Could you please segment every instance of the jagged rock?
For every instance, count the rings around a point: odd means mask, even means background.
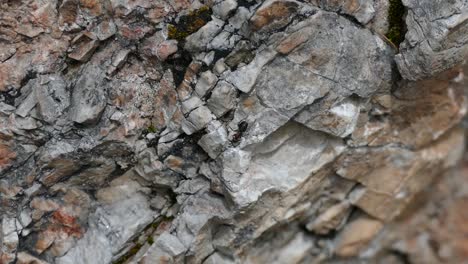
[[[36,87],[35,92],[38,107],[38,111],[39,115],[43,118],[43,120],[49,123],[53,123],[58,117],[64,113],[65,109],[69,107],[70,101],[69,93],[67,90],[67,85],[61,76],[53,75],[41,78],[40,86]]]
[[[35,257],[25,252],[19,252],[17,255],[17,263],[20,264],[46,264],[48,263]]]
[[[73,88],[70,107],[70,117],[72,121],[82,124],[93,124],[99,121],[99,119],[106,106],[106,88],[103,76],[103,71],[98,67],[100,66],[89,65],[84,70],[81,76]]]
[[[204,97],[216,84],[218,79],[217,78],[212,72],[208,71],[201,73],[200,77],[195,87],[195,91],[200,97]]]
[[[99,24],[94,30],[94,32],[97,38],[101,41],[103,41],[111,37],[117,32],[117,28],[115,24],[112,20],[107,20],[109,21],[104,21]]]
[[[350,212],[350,203],[344,202],[335,205],[329,208],[315,219],[311,222],[306,225],[307,229],[313,232],[322,235],[327,235],[330,231],[339,229],[339,227],[345,223],[346,219]]]
[[[191,112],[182,124],[182,130],[188,135],[190,135],[204,128],[210,121],[214,119],[214,117],[210,110],[205,106],[200,106]]]
[[[198,142],[198,143],[207,153],[211,158],[215,159],[218,155],[222,153],[224,147],[228,142],[228,138],[227,131],[221,123],[215,121],[207,125],[207,134],[203,136]]]
[[[383,223],[375,219],[365,216],[360,217],[351,221],[346,227],[340,234],[337,239],[338,239],[335,252],[338,256],[345,257],[356,256],[367,244],[383,227]]]
[[[464,63],[467,46],[467,1],[431,1],[395,0],[322,0],[212,1],[76,0],[3,1],[0,5],[0,248],[0,263],[256,263],[467,263],[465,216],[467,194],[465,166],[453,173],[464,152],[464,125],[467,106],[466,93],[468,66]]]
[[[213,7],[213,11],[214,15],[224,20],[227,19],[229,14],[236,9],[238,5],[237,1],[233,0],[220,0],[216,1]]]
[[[212,20],[205,25],[195,33],[186,38],[186,42],[184,46],[185,49],[192,52],[203,51],[209,43],[221,30],[224,24],[224,21],[219,19],[215,17],[212,17]]]
[[[68,56],[68,57],[77,61],[84,62],[88,60],[99,45],[99,40],[93,39],[88,37],[84,35],[83,35],[74,40],[75,44],[76,45]]]
[[[218,118],[224,115],[228,111],[234,108],[236,104],[236,97],[237,93],[235,87],[228,83],[224,81],[220,81],[213,90],[209,100],[207,102],[208,107],[213,113]]]
[[[468,36],[467,32],[468,28],[467,23],[468,3],[465,1],[456,1],[449,3],[433,1],[422,2],[411,0],[407,0],[402,2],[407,8],[406,23],[408,30],[406,34],[405,40],[401,45],[401,52],[396,55],[395,59],[401,74],[405,79],[412,80],[419,80],[429,77],[453,67],[460,63],[468,53]]]

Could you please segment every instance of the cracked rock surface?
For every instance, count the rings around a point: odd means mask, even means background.
[[[173,263],[462,263],[468,261],[466,215],[468,188],[465,148],[466,82],[468,50],[468,2],[464,0],[439,1],[425,0],[265,0],[28,0],[0,2],[0,263],[42,264]],[[387,33],[395,27],[395,2],[403,7],[397,15],[403,41],[399,44]]]

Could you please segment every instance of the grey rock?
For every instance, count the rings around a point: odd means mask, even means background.
[[[228,142],[228,137],[226,129],[219,122],[215,121],[206,126],[208,133],[202,136],[198,143],[207,153],[211,158],[215,159],[218,155],[222,153],[224,147]]]
[[[215,252],[206,259],[203,263],[204,264],[231,264],[235,263],[233,260],[217,252]]]
[[[224,20],[228,17],[229,13],[237,8],[237,1],[233,0],[219,0],[217,1],[216,1],[213,7],[212,7],[214,15]]]
[[[113,36],[117,31],[117,27],[113,21],[114,20],[110,20],[108,21],[104,21],[102,22],[93,30],[97,38],[102,41],[107,39]]]
[[[234,86],[224,81],[220,81],[213,90],[210,98],[207,102],[207,106],[213,113],[218,118],[222,116],[227,112],[235,107],[236,103],[236,98],[237,92]]]
[[[128,239],[132,237],[134,233],[142,229],[153,221],[154,213],[149,207],[149,202],[143,193],[146,191],[137,183],[132,181],[126,182],[116,179],[112,186],[101,190],[97,195],[101,204],[101,206],[91,215],[89,220],[90,226],[87,231],[74,247],[69,250],[65,255],[56,259],[56,263],[92,263],[97,259],[105,263],[111,262],[113,256],[121,250]]]
[[[194,52],[200,51],[204,51],[207,46],[210,42],[221,30],[224,24],[224,21],[212,16],[212,20],[209,22],[196,32],[186,38],[186,42],[184,48],[189,51]]]
[[[26,98],[18,107],[15,112],[18,115],[22,117],[26,117],[30,112],[36,105],[37,103],[37,99],[35,95],[34,91],[31,91],[29,95]]]
[[[195,87],[195,91],[200,97],[204,97],[216,84],[218,80],[218,79],[215,74],[214,74],[210,71],[204,71],[206,72],[202,72]]]
[[[400,53],[396,55],[395,59],[401,74],[405,79],[412,80],[418,80],[429,77],[453,67],[457,64],[461,62],[468,52],[468,28],[467,24],[468,4],[466,1],[454,1],[449,4],[445,2],[435,1],[422,1],[406,0],[402,2],[408,9],[406,20],[408,31],[405,36],[405,40],[400,46]]]
[[[322,1],[316,0],[312,0],[313,2],[317,2],[318,6],[326,10],[335,12],[342,13],[353,16],[362,24],[366,24],[374,17],[375,13],[374,4],[375,6],[375,1],[371,0],[352,0],[344,2],[329,0]]]
[[[223,176],[225,182],[229,183],[230,194],[235,202],[241,206],[245,206],[257,200],[266,190],[273,189],[281,191],[286,191],[292,189],[312,175],[325,165],[337,157],[345,148],[341,141],[327,136],[319,132],[315,132],[295,123],[288,123],[269,136],[262,144],[258,145],[251,154],[249,164],[236,164],[234,157],[224,156],[224,161],[229,163],[224,165]],[[230,167],[239,168],[246,168],[245,172],[239,171],[235,183],[230,175],[234,172]],[[291,151],[301,154],[289,160]],[[235,162],[233,165],[228,164]]]
[[[187,118],[183,121],[182,126],[182,130],[188,135],[190,135],[204,128],[210,121],[214,119],[214,117],[210,110],[205,106],[200,106],[191,112]]]
[[[325,132],[335,136],[344,138],[350,135],[355,130],[360,112],[360,104],[351,99],[346,99],[340,102],[337,102],[330,106],[326,105],[326,100],[321,103],[312,105],[306,108],[295,116],[294,120],[307,126],[312,129]]]
[[[98,122],[106,106],[106,88],[103,76],[103,73],[99,66],[89,65],[84,70],[81,76],[77,81],[73,89],[71,100],[70,119],[76,123],[85,124],[94,124]]]
[[[40,81],[41,85],[35,88],[35,92],[38,108],[38,112],[39,114],[45,122],[52,123],[61,115],[65,113],[63,112],[68,108],[70,104],[70,100],[69,91],[67,91],[67,85],[63,79],[60,75],[51,75],[47,76],[42,76]]]
[[[276,56],[276,52],[269,48],[261,49],[251,63],[231,73],[226,76],[226,81],[234,85],[236,88],[245,93],[249,93],[253,87],[263,67],[269,62]]]
[[[182,112],[185,114],[187,114],[193,110],[194,109],[203,105],[203,101],[198,97],[197,96],[193,96],[181,103],[182,108]]]

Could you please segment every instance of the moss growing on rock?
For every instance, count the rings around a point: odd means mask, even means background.
[[[140,243],[136,243],[126,254],[122,256],[112,264],[122,264],[126,263],[129,259],[135,255],[136,255],[143,245]]]
[[[404,40],[405,36],[405,29],[406,31],[404,18],[405,12],[405,8],[401,0],[389,0],[389,5],[388,18],[389,28],[386,36],[391,42],[397,46]]]
[[[187,15],[180,17],[178,24],[168,24],[168,39],[174,39],[180,41],[185,39],[186,37],[195,32],[202,27],[209,21],[211,20],[212,10],[208,6],[204,6],[196,10],[192,11]]]

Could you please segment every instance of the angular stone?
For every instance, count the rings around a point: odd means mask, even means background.
[[[315,2],[319,2],[319,6],[327,10],[339,13],[343,13],[348,15],[353,16],[362,24],[366,24],[373,18],[375,13],[374,6],[374,0],[351,0],[343,2],[339,1],[329,0]]]
[[[235,10],[237,7],[237,1],[233,0],[220,0],[216,1],[213,7],[212,7],[214,15],[224,20],[227,18],[231,11]]]
[[[217,252],[215,252],[215,253],[209,256],[203,263],[204,264],[231,264],[235,263],[234,261],[227,257]]]
[[[117,32],[117,28],[115,24],[112,20],[108,20],[100,23],[93,31],[97,38],[102,41],[107,39],[111,37]]]
[[[186,38],[186,42],[184,46],[185,49],[191,52],[203,51],[208,44],[221,30],[224,24],[224,21],[219,19],[215,17],[212,17],[212,20],[205,25],[196,32],[192,34]]]
[[[218,80],[218,79],[215,74],[214,74],[210,71],[205,71],[200,74],[200,78],[199,78],[195,87],[195,91],[200,97],[204,97],[216,84]]]
[[[31,91],[29,95],[26,98],[18,107],[15,112],[18,115],[22,117],[26,117],[30,112],[36,105],[37,103],[37,99],[35,95],[34,91]]]
[[[329,105],[329,101],[325,99],[325,100],[317,104],[314,104],[307,107],[296,116],[295,115],[294,120],[307,126],[312,129],[322,131],[338,137],[342,137],[343,138],[348,136],[355,130],[360,112],[360,106],[355,100],[348,99]]]
[[[320,235],[325,235],[329,233],[333,230],[338,230],[345,222],[351,211],[350,203],[346,202],[342,202],[335,205],[329,208],[315,219],[307,224],[306,227],[309,230]]]
[[[17,263],[20,264],[46,264],[48,263],[44,261],[29,254],[29,253],[22,251],[24,252],[19,252],[17,255]]]
[[[200,98],[196,96],[193,96],[186,100],[187,101],[182,102],[182,111],[184,114],[188,114],[190,112],[194,109],[203,105],[203,103]]]
[[[206,135],[202,136],[198,143],[208,154],[212,159],[217,158],[222,152],[224,148],[228,141],[228,137],[226,129],[219,122],[215,121],[208,125],[207,129],[208,133]]]
[[[273,188],[284,191],[290,190],[305,181],[321,168],[334,159],[345,149],[341,141],[335,138],[331,138],[322,133],[313,131],[296,123],[291,122],[282,127],[272,134],[261,144],[254,150],[246,171],[231,177],[232,173],[231,168],[245,168],[247,165],[225,165],[223,172],[223,177],[226,184],[234,201],[241,206],[245,206],[255,201],[266,191]],[[291,159],[290,150],[300,154]],[[225,155],[224,162],[232,162]]]
[[[182,126],[182,130],[188,135],[190,135],[204,128],[210,121],[214,119],[214,117],[210,110],[205,106],[200,106],[191,112],[187,118],[183,121]]]
[[[405,35],[405,40],[400,46],[400,53],[396,55],[395,59],[399,70],[403,78],[410,80],[419,80],[429,77],[453,67],[460,63],[468,53],[468,29],[467,22],[468,3],[464,1],[443,2],[433,1],[422,2],[414,0],[403,1],[403,3],[408,9],[408,13],[406,16],[406,23],[408,31]]]
[[[63,114],[70,104],[70,98],[66,83],[60,75],[50,75],[48,76],[43,76],[40,81],[41,85],[35,88],[35,94],[38,107],[38,111],[39,115],[43,118],[43,120],[49,123],[53,123],[57,118]]]
[[[77,61],[84,62],[88,60],[91,57],[95,50],[99,45],[99,40],[96,40],[83,37],[83,40],[78,43],[71,53],[68,54],[68,57]]]
[[[213,90],[209,100],[207,102],[207,106],[213,113],[218,118],[222,116],[227,112],[235,107],[236,103],[236,98],[237,92],[234,86],[224,81],[220,81]]]
[[[174,81],[171,72],[167,71],[163,76],[159,84],[159,89],[157,92],[156,97],[154,102],[156,106],[155,111],[153,114],[153,123],[156,129],[160,130],[161,129],[168,125],[173,116],[176,112],[178,108],[177,105],[177,94],[175,90]]]
[[[362,216],[347,224],[345,228],[339,235],[336,242],[335,251],[336,254],[341,257],[350,257],[357,256],[361,250],[363,250],[368,244],[377,234],[383,227],[383,223],[375,219],[371,218],[367,216]]]
[[[249,93],[252,89],[263,67],[268,63],[276,56],[276,52],[268,48],[265,48],[257,53],[256,57],[247,65],[242,67],[231,73],[226,76],[226,81],[234,85],[236,88],[245,93]]]
[[[255,13],[250,21],[251,27],[253,31],[272,31],[278,29],[287,25],[291,20],[291,18],[295,12],[296,13],[299,5],[293,1],[266,1]]]
[[[81,124],[94,124],[98,122],[106,106],[106,85],[104,79],[104,74],[99,66],[89,65],[84,70],[81,76],[77,81],[73,89],[70,108],[70,119],[75,122]]]

